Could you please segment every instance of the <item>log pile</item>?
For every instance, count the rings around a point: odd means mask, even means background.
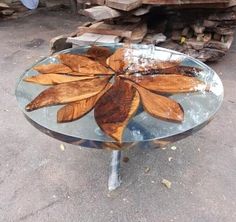
[[[13,15],[15,12],[15,10],[11,8],[8,4],[4,3],[0,3],[0,18],[7,17]]]
[[[55,10],[69,8],[69,7],[73,10],[74,10],[73,5],[72,3],[76,0],[67,1],[69,0],[40,0],[37,10],[30,10],[25,7],[21,2],[20,0],[6,0],[2,2],[0,1],[0,20],[16,19],[34,14],[34,13],[41,12],[48,10]]]
[[[167,48],[176,50],[190,55],[203,61],[216,61],[226,54],[232,44],[234,31],[236,24],[236,1],[234,0],[182,0],[181,6],[178,0],[92,0],[88,2],[91,6],[80,11],[83,14],[91,18],[95,21],[82,26],[78,28],[78,33],[76,37],[71,37],[66,41],[76,44],[90,44],[95,42],[102,43],[112,43],[123,42],[138,43],[153,44]]]
[[[16,0],[7,1],[5,1],[10,3],[0,3],[0,21],[3,20],[16,19],[27,16],[31,15],[37,11],[35,10],[30,10],[25,7],[20,1]]]

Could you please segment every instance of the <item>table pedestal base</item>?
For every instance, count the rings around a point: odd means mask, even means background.
[[[121,184],[120,171],[120,167],[121,151],[112,151],[110,167],[109,168],[109,174],[108,187],[109,191],[112,191],[118,188]]]

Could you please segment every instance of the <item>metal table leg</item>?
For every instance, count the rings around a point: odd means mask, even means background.
[[[109,174],[108,187],[109,191],[112,191],[118,188],[121,184],[120,171],[120,167],[121,151],[112,151],[111,160],[111,162],[109,170]]]

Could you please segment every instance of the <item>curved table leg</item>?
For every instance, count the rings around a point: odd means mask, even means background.
[[[109,175],[108,186],[109,191],[112,191],[118,188],[121,184],[120,171],[120,167],[121,151],[112,151],[111,160],[109,171]]]

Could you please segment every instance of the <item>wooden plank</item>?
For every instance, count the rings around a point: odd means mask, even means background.
[[[134,23],[136,24],[141,22],[142,21],[142,17],[141,16],[137,17],[139,16],[135,16],[129,15],[131,16],[127,15],[129,16],[123,16],[117,19],[112,20],[114,21],[114,24],[123,24],[125,25],[133,23],[134,25]]]
[[[95,20],[100,21],[102,20],[115,18],[121,16],[122,14],[118,11],[114,9],[110,8],[106,6],[96,6],[91,8],[83,10],[82,13],[83,14]]]
[[[236,29],[232,28],[226,26],[224,27],[215,27],[213,30],[214,32],[220,35],[233,35],[235,31],[235,30]]]
[[[233,12],[225,12],[223,13],[213,14],[208,17],[209,20],[218,21],[225,21],[236,20],[236,14]]]
[[[229,3],[229,0],[142,0],[143,5],[144,4],[148,4],[163,5],[174,5],[191,4],[211,4],[215,3],[213,4],[222,3]]]
[[[147,24],[145,23],[142,24],[137,26],[137,28],[135,28],[132,34],[131,38],[131,42],[134,43],[140,43],[143,39],[147,33],[148,29],[147,28]]]
[[[122,25],[114,25],[106,24],[102,22],[98,22],[100,23],[96,23],[88,27],[79,27],[79,31],[81,34],[86,33],[91,33],[105,35],[114,35],[126,38],[129,41],[136,43],[141,42],[147,32],[147,24],[142,22],[140,23],[131,24],[127,25],[128,24]]]
[[[90,0],[90,3],[96,5],[105,5],[105,0]]]
[[[10,8],[7,4],[3,3],[0,2],[0,9],[6,9]]]
[[[68,43],[71,43],[77,45],[82,45],[98,43],[116,43],[120,42],[120,37],[112,35],[104,35],[88,33],[85,33],[80,36],[71,38],[70,36],[67,40]]]
[[[159,34],[147,34],[144,38],[142,42],[144,43],[157,45],[158,44],[166,41],[167,37],[163,34],[161,33],[157,33]]]
[[[213,40],[209,41],[205,46],[209,48],[212,48],[224,51],[228,51],[230,48],[232,44],[234,38],[232,37],[234,36],[230,36],[226,42],[222,42]]]
[[[1,15],[6,16],[11,16],[15,11],[12,9],[3,9],[5,10],[1,10],[0,13]]]
[[[150,5],[146,6],[143,5],[143,6],[139,8],[134,10],[133,12],[132,10],[132,14],[136,16],[141,16],[146,14],[149,13],[149,12],[151,8],[151,6]]]
[[[183,9],[187,9],[192,8],[190,9],[196,8],[200,8],[204,9],[202,10],[211,8],[218,9],[224,9],[229,7],[228,3],[202,3],[203,4],[199,3],[201,4],[184,4],[176,5],[178,4],[174,5],[166,5],[170,7],[179,9],[179,8]]]
[[[142,5],[142,1],[140,0],[106,0],[106,5],[112,8],[113,8],[125,11],[129,11],[138,7]]]
[[[185,43],[187,47],[192,48],[196,50],[200,50],[204,48],[205,44],[206,43],[198,41],[195,39],[188,39]]]
[[[226,53],[226,52],[221,50],[209,48],[205,48],[199,51],[199,56],[197,58],[202,61],[204,62],[207,61],[216,61],[222,58]]]
[[[229,7],[236,6],[236,0],[230,0],[228,6]]]
[[[98,26],[97,24],[92,25],[89,27],[79,27],[79,33],[92,33],[97,34],[110,35],[114,35],[122,37],[131,38],[132,34],[132,30],[129,30],[127,26],[114,25],[104,24],[103,22],[99,22]]]

